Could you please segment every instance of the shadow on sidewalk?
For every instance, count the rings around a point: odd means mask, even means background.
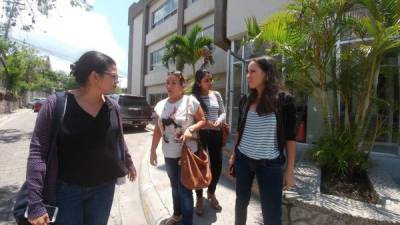
[[[126,134],[130,134],[143,133],[151,132],[145,129],[134,127],[124,127],[123,131],[125,135]]]
[[[30,139],[32,136],[32,132],[24,133],[19,130],[15,129],[2,129],[4,130],[0,130],[0,144],[14,143],[19,141],[23,139]]]
[[[20,187],[16,185],[12,185],[8,186],[4,186],[0,187],[0,224],[15,224],[14,219],[12,215],[11,208],[12,210],[13,202],[14,198],[18,191]]]

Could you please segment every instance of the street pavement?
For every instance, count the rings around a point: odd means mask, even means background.
[[[15,224],[11,211],[14,198],[20,187],[25,180],[26,170],[26,162],[29,150],[29,145],[37,114],[30,110],[24,109],[8,115],[1,115],[0,120],[0,215],[0,225],[11,225]],[[145,217],[141,206],[141,202],[139,192],[139,183],[137,179],[135,182],[128,182],[123,185],[116,187],[114,200],[108,225],[147,225]],[[151,132],[147,131],[141,131],[133,129],[126,130],[125,136],[129,150],[133,157],[134,163],[139,174],[140,171],[140,164],[142,160],[144,151],[147,151],[151,141]]]
[[[140,191],[142,198],[142,203],[147,219],[148,225],[162,225],[169,216],[173,214],[172,193],[168,177],[166,172],[164,158],[161,149],[161,142],[157,148],[158,166],[151,166],[149,162],[149,153],[148,151],[143,159],[142,168],[139,179],[140,179]],[[232,178],[228,175],[227,166],[227,157],[226,153],[223,162],[223,173],[218,184],[216,192],[216,196],[219,201],[223,209],[219,212],[215,211],[210,205],[208,200],[204,199],[204,214],[201,216],[194,214],[194,225],[209,225],[213,224],[218,225],[229,225],[234,224],[235,190],[235,186]],[[247,224],[255,225],[256,224],[263,224],[260,206],[258,196],[253,194],[248,209]],[[206,197],[206,189],[204,189],[203,196]],[[151,124],[147,128],[152,129]],[[194,201],[196,201],[195,193],[194,195]]]

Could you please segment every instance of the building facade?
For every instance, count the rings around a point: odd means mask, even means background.
[[[197,24],[203,28],[202,34],[213,38],[215,46],[213,56],[216,63],[208,68],[213,74],[215,78],[214,88],[224,96],[228,114],[228,119],[234,130],[237,122],[231,118],[236,118],[240,96],[245,92],[245,73],[248,59],[252,58],[245,46],[240,48],[245,32],[245,19],[254,16],[261,21],[269,14],[281,9],[288,1],[276,0],[252,0],[246,1],[236,0],[142,0],[129,7],[129,22],[130,30],[129,47],[128,92],[135,95],[144,95],[152,106],[161,99],[166,97],[166,92],[164,84],[168,69],[161,64],[161,59],[166,41],[170,37],[175,34],[184,34]],[[185,66],[184,74],[191,74],[190,68]]]
[[[239,100],[242,94],[247,93],[246,70],[249,60],[254,57],[257,52],[249,46],[243,46],[242,41],[246,33],[245,18],[255,17],[259,21],[263,21],[268,16],[284,7],[291,0],[165,0],[140,0],[129,8],[129,22],[130,29],[128,81],[128,92],[137,95],[144,95],[153,106],[159,100],[166,97],[164,82],[168,70],[161,63],[161,57],[163,53],[166,40],[174,34],[183,34],[197,24],[203,27],[202,35],[213,37],[215,46],[214,56],[215,64],[208,69],[216,76],[215,88],[221,92],[225,100],[228,121],[231,125],[233,131],[236,130]],[[382,65],[385,69],[381,76],[379,85],[384,86],[379,94],[391,100],[400,102],[399,74],[400,56],[395,52],[383,58]],[[321,134],[322,122],[318,108],[313,99],[308,99],[300,110],[304,113],[306,141],[310,143],[314,142]],[[400,115],[397,113],[390,116],[390,124],[394,134],[379,137],[377,141],[393,144],[394,148],[398,148],[396,135],[400,134]],[[351,39],[339,40],[339,48],[357,41]],[[185,68],[184,74],[191,74],[190,68]]]

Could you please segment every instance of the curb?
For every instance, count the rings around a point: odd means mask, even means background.
[[[149,152],[147,151],[143,157],[139,175],[139,188],[140,196],[142,204],[143,211],[147,221],[148,225],[159,225],[162,220],[170,216],[169,212],[167,208],[162,201],[152,181],[149,167],[151,166],[148,161],[149,157]]]

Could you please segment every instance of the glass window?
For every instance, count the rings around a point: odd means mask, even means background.
[[[165,49],[166,48],[162,48],[160,49],[150,53],[150,71],[152,71],[156,69],[161,66],[162,66],[162,59]]]
[[[187,0],[187,5],[190,5],[197,1],[198,0]]]
[[[158,9],[152,13],[152,28],[153,28],[162,23],[168,18],[173,15],[177,12],[177,0],[167,0],[165,4],[163,5]]]
[[[214,37],[214,25],[209,25],[211,26],[206,27],[198,34],[200,37],[204,37],[206,36],[212,38]]]
[[[168,97],[169,96],[165,93],[160,93],[156,94],[151,94],[149,95],[150,99],[150,105],[154,106],[160,101]]]

